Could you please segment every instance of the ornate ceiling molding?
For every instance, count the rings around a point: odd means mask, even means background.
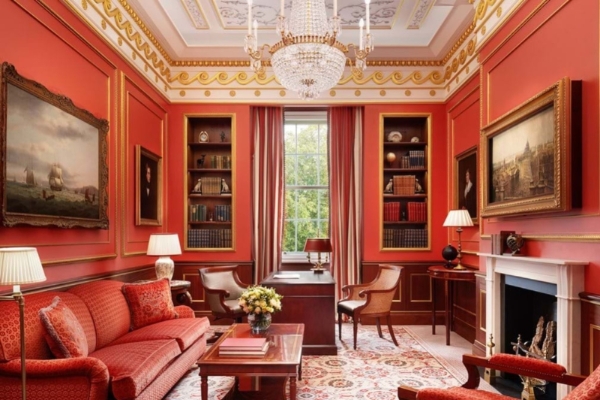
[[[300,102],[293,93],[283,90],[273,75],[271,68],[267,68],[265,74],[257,75],[251,72],[248,60],[232,60],[213,61],[193,60],[173,60],[142,20],[125,0],[62,0],[76,14],[109,43],[156,88],[173,102],[278,102],[293,103]],[[445,100],[473,74],[478,70],[477,54],[482,38],[486,39],[485,24],[489,24],[495,31],[507,13],[502,13],[501,3],[510,10],[525,0],[480,0],[476,6],[474,21],[442,60],[369,60],[369,68],[363,76],[354,76],[348,67],[339,83],[328,93],[323,93],[318,102],[440,102]],[[180,0],[185,3],[195,4],[196,0]],[[394,0],[394,11],[401,2]],[[429,0],[421,0],[420,4],[425,6]],[[380,18],[389,18],[388,11]]]
[[[206,17],[202,8],[198,2],[198,0],[180,0],[183,6],[189,16],[192,23],[196,29],[209,29],[209,25],[206,19]]]

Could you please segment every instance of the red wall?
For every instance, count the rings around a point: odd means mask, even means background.
[[[480,251],[489,252],[491,248],[489,235],[504,230],[511,230],[533,237],[526,242],[525,255],[553,258],[584,260],[592,263],[586,270],[586,291],[600,293],[600,256],[598,252],[599,190],[599,5],[597,0],[552,0],[537,11],[538,1],[526,1],[515,15],[483,48],[479,58],[481,63],[480,76],[458,92],[448,103],[449,134],[454,143],[450,156],[479,143],[479,138],[473,132],[473,126],[484,126],[513,109],[565,76],[583,81],[583,144],[582,149],[583,171],[583,208],[571,213],[540,216],[505,218],[491,218],[480,221],[479,233],[483,239],[479,242]],[[477,245],[477,233],[472,233],[470,246]],[[469,85],[474,88],[479,83],[481,87],[469,95]],[[475,112],[476,102],[480,102],[481,120],[479,114]],[[481,262],[480,268],[485,270],[485,265]],[[448,167],[454,162],[449,158]]]
[[[107,161],[109,173],[108,186],[109,206],[108,210],[109,230],[19,227],[1,228],[0,246],[34,246],[38,248],[49,283],[76,279],[81,277],[126,269],[154,262],[144,255],[150,233],[163,230],[167,227],[138,227],[134,226],[133,197],[134,146],[138,143],[164,157],[167,131],[166,123],[167,103],[101,40],[96,36],[58,0],[44,1],[53,9],[52,14],[34,0],[0,1],[0,62],[12,63],[19,73],[44,85],[52,91],[69,97],[77,106],[88,110],[98,117],[107,119],[110,124]]]

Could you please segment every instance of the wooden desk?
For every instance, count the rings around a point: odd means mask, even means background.
[[[282,304],[282,311],[271,314],[274,323],[301,323],[305,325],[303,345],[303,355],[337,355],[337,348],[335,340],[335,282],[329,271],[318,274],[308,271],[281,271],[272,274],[262,281],[261,285],[275,288],[278,294],[283,295]],[[284,275],[286,274],[299,276],[299,278],[275,278],[274,275]]]
[[[290,380],[290,400],[296,400],[296,379],[301,376],[302,343],[304,328],[303,324],[272,324],[264,334],[252,334],[248,324],[233,324],[201,358],[198,362],[201,379],[201,400],[208,400],[208,376],[235,376],[235,383],[224,399],[237,399],[284,400],[286,380]],[[227,337],[238,338],[266,337],[271,343],[266,355],[261,358],[251,358],[219,357],[219,346]],[[240,378],[245,379],[247,377],[260,377],[249,382],[254,385],[247,391],[242,390],[244,381],[240,386]]]
[[[474,271],[469,269],[461,270],[448,269],[442,266],[432,266],[428,268],[428,273],[432,280],[432,334],[435,335],[436,317],[436,303],[435,299],[436,287],[436,280],[444,280],[445,300],[446,345],[450,345],[450,331],[453,330],[453,301],[454,281],[475,281],[475,276]]]

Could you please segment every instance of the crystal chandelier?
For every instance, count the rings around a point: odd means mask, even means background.
[[[353,74],[360,76],[365,68],[367,55],[373,50],[372,38],[370,33],[369,8],[370,0],[365,0],[366,16],[366,34],[363,36],[364,20],[359,23],[360,33],[358,49],[353,43],[346,46],[338,41],[337,37],[341,34],[340,18],[337,14],[337,0],[333,0],[333,17],[327,18],[325,0],[292,0],[292,10],[288,20],[284,14],[284,0],[281,0],[281,6],[276,29],[281,37],[280,41],[271,46],[267,44],[259,47],[257,38],[258,28],[257,20],[252,21],[252,0],[248,0],[248,32],[246,36],[244,49],[251,59],[252,69],[259,74],[265,74],[265,61],[262,53],[266,49],[270,55],[270,60],[276,77],[285,88],[297,92],[302,99],[309,100],[317,98],[321,92],[329,89],[336,85],[342,76],[345,67],[349,46],[354,48],[355,61],[349,63]]]

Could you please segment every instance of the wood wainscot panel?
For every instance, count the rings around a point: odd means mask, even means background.
[[[454,283],[454,294],[453,315],[454,317],[453,324],[455,332],[473,344],[476,334],[476,282],[470,282],[460,281]]]
[[[173,279],[191,281],[189,292],[192,298],[191,302],[196,316],[199,317],[206,316],[211,320],[211,324],[219,325],[223,324],[227,325],[231,324],[232,320],[214,320],[211,313],[210,308],[206,302],[204,292],[201,284],[198,269],[203,268],[216,266],[233,265],[238,265],[238,275],[241,281],[248,284],[253,284],[253,262],[247,261],[241,261],[235,262],[176,262]]]
[[[579,295],[582,301],[581,306],[581,372],[584,376],[590,374],[600,363],[600,295],[594,294],[588,292],[584,292]]]
[[[403,267],[400,283],[392,307],[392,324],[397,325],[426,325],[431,323],[432,295],[433,297],[431,281],[427,272],[427,268],[432,265],[440,265],[444,262],[435,261],[407,262],[403,261],[389,261],[380,263],[374,262],[363,262],[361,272],[362,282],[371,282],[376,276],[379,264],[388,264],[397,265]],[[436,294],[436,302],[440,310],[443,310],[445,305],[443,288]],[[444,312],[439,310],[438,317],[438,323],[444,323]],[[374,324],[376,319],[371,319],[365,318],[365,324]]]
[[[488,341],[486,334],[486,287],[485,274],[481,272],[476,272],[475,291],[475,336],[472,350],[474,355],[485,356],[486,354],[486,345]]]

